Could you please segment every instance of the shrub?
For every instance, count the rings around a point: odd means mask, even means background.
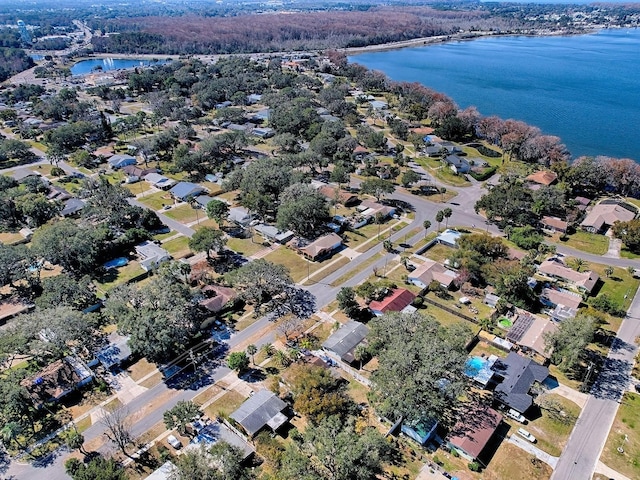
[[[478,181],[484,181],[488,179],[492,176],[494,175],[497,170],[497,166],[495,166],[485,170],[482,172],[477,172],[473,171],[473,170],[469,172],[469,175]]]
[[[470,462],[468,465],[469,470],[473,471],[474,472],[479,472],[480,470],[480,464],[477,462]]]

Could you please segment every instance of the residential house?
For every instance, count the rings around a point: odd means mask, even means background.
[[[496,387],[494,391],[494,399],[507,407],[515,410],[520,413],[524,414],[533,404],[533,397],[530,393],[531,388],[535,382],[541,383],[549,376],[549,372],[548,368],[541,365],[529,358],[524,357],[515,352],[510,352],[506,358],[500,359],[494,363],[492,369],[497,377],[501,378],[500,382]]]
[[[545,339],[545,335],[550,334],[556,331],[558,327],[553,321],[533,315],[527,312],[520,311],[506,335],[507,340],[521,347],[523,351],[536,353],[548,359],[550,352],[546,351]]]
[[[342,247],[343,241],[339,235],[335,233],[330,233],[320,237],[305,245],[301,245],[301,241],[300,238],[294,247],[307,258],[313,261],[319,260],[329,256]]]
[[[132,177],[143,178],[150,173],[158,173],[158,168],[142,168],[134,164],[131,165],[127,165],[122,167],[122,171],[128,176]]]
[[[346,207],[351,207],[359,203],[359,199],[358,196],[344,190],[333,186],[324,184],[318,188],[318,192],[324,196],[330,201],[336,201]]]
[[[637,211],[634,207],[628,204],[614,200],[604,200],[592,208],[580,225],[582,229],[592,233],[600,233],[605,231],[617,221],[624,222],[632,220],[636,217]]]
[[[390,294],[381,300],[377,301],[370,301],[369,308],[374,315],[381,316],[390,312],[402,312],[409,307],[415,311],[415,308],[410,306],[415,298],[415,294],[408,290],[400,288],[396,288],[391,291]]]
[[[173,186],[176,182],[174,180],[155,172],[151,172],[144,176],[144,180],[153,186],[162,190],[166,190]]]
[[[483,303],[493,308],[495,308],[497,304],[500,299],[500,297],[496,295],[491,293],[487,293],[484,298]]]
[[[129,346],[129,336],[123,336],[116,332],[111,332],[107,338],[107,344],[95,355],[98,361],[108,370],[115,368],[120,366],[129,360],[132,354],[132,350]]]
[[[254,230],[264,237],[265,239],[282,244],[284,244],[289,241],[294,237],[294,233],[288,230],[284,232],[280,230],[277,227],[270,225],[262,223],[254,226]]]
[[[60,210],[60,215],[64,217],[74,217],[79,216],[81,212],[86,206],[85,201],[77,198],[71,198],[66,200],[61,211]]]
[[[558,175],[555,172],[547,170],[542,170],[532,173],[524,179],[529,183],[529,187],[533,190],[537,190],[543,186],[548,186],[552,185],[557,182]]]
[[[191,197],[195,197],[208,191],[205,188],[197,184],[189,182],[180,182],[170,189],[171,195],[175,198],[181,201],[185,201]]]
[[[248,104],[255,104],[260,102],[262,98],[262,95],[258,94],[249,94],[251,95],[247,95],[246,99]]]
[[[120,169],[126,166],[135,165],[137,162],[136,158],[132,156],[123,154],[117,154],[110,157],[107,162],[113,170]]]
[[[199,301],[199,305],[214,313],[220,312],[232,301],[238,297],[238,293],[234,289],[217,285],[207,285],[201,290],[205,298]]]
[[[139,257],[140,266],[147,272],[156,268],[162,263],[171,259],[170,254],[164,249],[149,240],[135,246],[135,250]]]
[[[457,174],[464,174],[469,172],[471,168],[469,163],[467,160],[456,155],[450,154],[452,155],[448,155],[444,158],[444,162],[448,164],[453,172]]]
[[[450,289],[457,275],[456,273],[439,263],[427,258],[423,264],[419,266],[413,271],[408,274],[408,281],[421,288],[427,288],[434,280],[439,282],[441,286],[447,289]]]
[[[234,207],[229,209],[228,217],[227,217],[229,221],[243,227],[248,227],[252,220],[252,217],[247,209],[243,207]]]
[[[566,319],[575,317],[578,309],[583,300],[581,295],[562,289],[548,288],[544,288],[541,293],[540,298],[541,303],[546,306],[553,309],[549,314],[554,321],[561,321]]]
[[[438,424],[437,420],[431,417],[430,418],[426,418],[414,423],[403,422],[401,428],[401,432],[420,444],[421,445],[425,445],[430,439],[435,437]]]
[[[538,267],[538,273],[554,279],[559,279],[571,285],[581,292],[591,293],[599,280],[599,275],[592,271],[578,272],[565,265],[562,259],[556,256],[553,256],[541,263]]]
[[[238,448],[242,455],[242,461],[246,460],[254,454],[255,450],[253,446],[243,438],[233,431],[226,425],[218,421],[207,423],[197,434],[189,445],[184,449],[187,451],[192,448],[199,448],[200,444],[209,447],[221,441]]]
[[[368,156],[371,152],[366,148],[360,145],[357,145],[353,152],[353,158],[357,160],[361,160]]]
[[[552,232],[557,232],[566,233],[568,228],[568,222],[565,221],[557,217],[544,216],[540,222],[543,229]]]
[[[48,194],[47,195],[47,199],[50,200],[64,201],[74,197],[63,188],[54,185],[50,185]]]
[[[10,176],[19,183],[23,183],[26,180],[30,178],[39,178],[44,181],[47,180],[39,173],[31,170],[23,169],[18,169]]]
[[[586,210],[591,200],[585,197],[580,196],[576,196],[574,199],[575,204],[577,209],[582,211]]]
[[[195,201],[200,207],[201,208],[206,211],[206,208],[209,203],[214,200],[214,198],[207,195],[200,195],[196,197],[195,196]]]
[[[379,215],[383,218],[388,218],[396,213],[396,208],[382,204],[372,200],[364,200],[357,208],[361,215],[367,219],[374,220]]]
[[[439,234],[436,238],[436,242],[453,248],[457,248],[457,242],[459,238],[461,238],[462,234],[455,230],[450,229],[446,229],[446,230]]]
[[[327,352],[328,356],[348,364],[353,363],[356,359],[354,355],[355,348],[365,340],[369,330],[367,326],[359,322],[350,320],[330,336],[322,345],[323,349]]]
[[[470,461],[475,461],[480,457],[495,434],[504,417],[491,408],[483,405],[475,404],[469,404],[463,413],[461,419],[455,425],[447,438],[446,442],[450,449],[456,450],[460,456]]]
[[[157,469],[153,471],[150,475],[143,480],[169,480],[173,475],[177,467],[169,460],[164,463]]]
[[[274,129],[269,127],[258,127],[251,130],[251,133],[256,136],[262,138],[266,139],[271,137],[275,135],[275,133],[276,133]]]
[[[92,381],[94,375],[89,368],[81,361],[75,357],[66,357],[47,366],[34,375],[28,377],[20,382],[21,386],[25,388],[34,405],[38,408],[49,402],[54,402],[59,400],[73,391]]]
[[[369,103],[373,110],[377,111],[386,110],[388,107],[388,103],[385,101],[377,100],[373,100],[369,102]]]
[[[284,412],[287,408],[287,404],[269,390],[264,389],[258,391],[252,396],[247,399],[237,410],[230,414],[230,418],[240,424],[250,437],[253,437],[265,427],[269,427],[274,433],[288,421],[288,417]]]
[[[442,140],[438,138],[437,140],[440,144],[443,149],[450,154],[462,153],[463,151],[461,147],[454,143],[449,141],[442,141]],[[438,137],[433,136],[429,137],[432,139],[436,139]]]

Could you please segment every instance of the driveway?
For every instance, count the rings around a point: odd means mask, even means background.
[[[558,461],[558,457],[555,457],[545,452],[538,448],[533,444],[518,435],[515,433],[508,438],[508,442],[513,444],[533,455],[540,460],[555,468]]]

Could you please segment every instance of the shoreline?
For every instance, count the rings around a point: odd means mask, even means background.
[[[593,28],[588,30],[571,32],[559,31],[540,30],[528,33],[503,33],[491,31],[475,32],[468,32],[449,35],[444,35],[429,37],[423,37],[414,39],[369,46],[340,48],[336,50],[347,55],[353,55],[415,47],[426,46],[451,42],[472,41],[480,38],[493,37],[509,37],[514,36],[537,37],[564,36],[589,35],[597,32],[602,29],[597,28]]]

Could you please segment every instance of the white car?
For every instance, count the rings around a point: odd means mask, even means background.
[[[521,428],[520,427],[517,431],[518,434],[527,440],[532,443],[536,443],[536,438],[529,432]]]
[[[523,415],[516,411],[512,409],[509,409],[506,414],[509,417],[521,423],[526,423],[526,419]]]
[[[173,435],[169,435],[167,438],[167,444],[168,442],[171,446],[177,450],[181,448],[182,448],[182,443]]]

